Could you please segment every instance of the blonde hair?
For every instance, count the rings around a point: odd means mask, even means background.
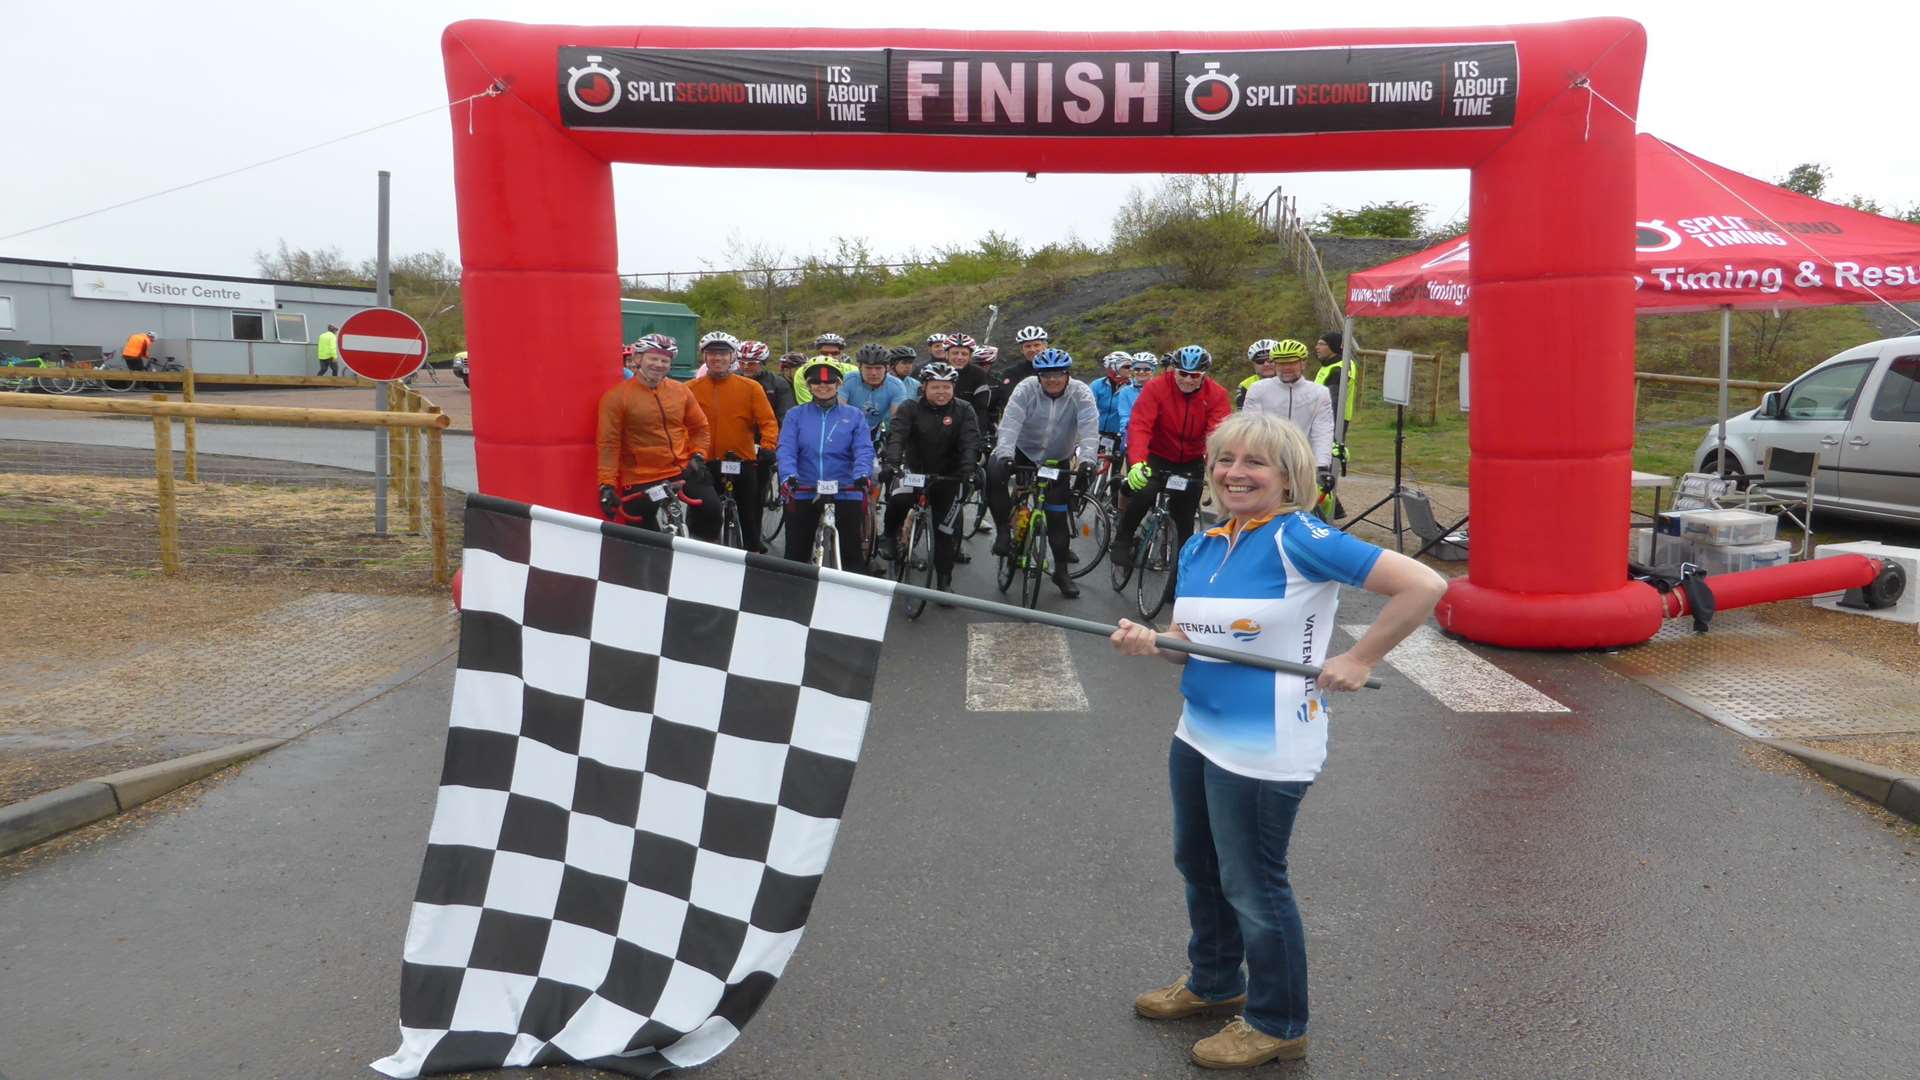
[[[1222,505],[1221,493],[1213,489],[1213,463],[1229,448],[1237,448],[1264,458],[1280,472],[1286,487],[1286,498],[1279,506],[1282,513],[1309,508],[1318,495],[1315,459],[1308,438],[1297,425],[1268,413],[1239,412],[1224,420],[1208,437],[1206,446],[1207,482],[1210,494],[1216,506]]]

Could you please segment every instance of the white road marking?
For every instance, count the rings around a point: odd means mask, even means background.
[[[420,339],[355,334],[342,336],[340,346],[352,351],[362,351],[408,355],[420,355],[425,347]]]
[[[1448,638],[1431,626],[1421,626],[1388,654],[1386,661],[1454,712],[1508,712],[1563,713],[1572,710]],[[1366,625],[1343,625],[1341,629],[1356,639],[1366,632]]]
[[[999,712],[1089,711],[1089,702],[1072,660],[1065,631],[1044,625],[1013,622],[969,623],[966,709]]]

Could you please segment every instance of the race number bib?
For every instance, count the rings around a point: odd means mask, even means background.
[[[1111,435],[1102,435],[1099,440],[1099,449],[1102,454],[1111,454],[1114,450],[1116,445],[1115,440]]]
[[[742,462],[736,461],[721,461],[721,471],[723,475],[739,475],[741,471]]]
[[[645,490],[649,499],[654,502],[665,502],[671,497],[670,493],[664,484],[657,484]]]
[[[924,487],[926,482],[925,474],[912,473],[902,473],[901,480],[901,486],[905,488],[916,489]]]
[[[838,482],[834,480],[819,480],[815,487],[816,493],[820,495],[837,495],[839,488]]]
[[[1060,470],[1056,467],[1042,466],[1037,471],[1037,475],[1041,480],[1050,481],[1057,480],[1060,476]]]
[[[1169,477],[1165,486],[1167,490],[1177,492],[1187,490],[1189,486],[1189,478],[1179,475],[1174,475]]]

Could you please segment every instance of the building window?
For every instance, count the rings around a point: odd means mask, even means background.
[[[0,330],[15,330],[13,299],[9,296],[0,296]]]
[[[264,317],[261,313],[234,311],[232,315],[232,336],[234,340],[245,341],[265,341]]]
[[[302,313],[288,313],[282,312],[275,315],[278,340],[284,343],[308,343],[306,316]]]

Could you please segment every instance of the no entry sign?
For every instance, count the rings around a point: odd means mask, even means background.
[[[342,324],[339,336],[340,359],[356,374],[375,381],[389,381],[404,378],[417,370],[425,360],[428,348],[424,330],[411,316],[395,309],[378,308],[358,311]]]

